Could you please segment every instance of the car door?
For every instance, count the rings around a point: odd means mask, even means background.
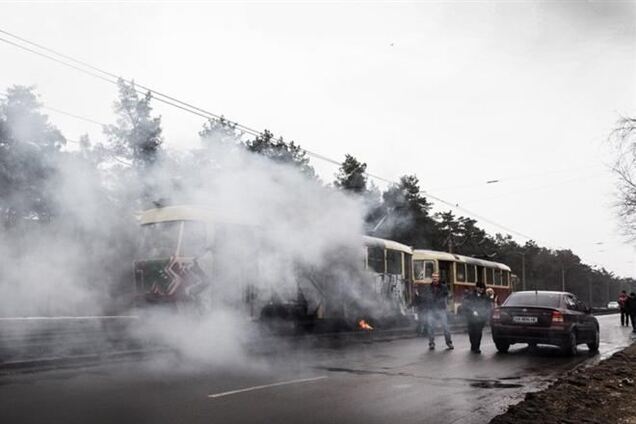
[[[577,330],[577,335],[579,339],[587,339],[588,337],[587,331],[585,327],[584,321],[582,315],[584,314],[579,309],[575,296],[570,294],[564,295],[564,300],[565,306],[569,313],[570,318],[575,326]]]
[[[577,304],[578,309],[582,312],[581,318],[582,322],[582,326],[584,326],[586,334],[589,340],[595,340],[596,338],[595,334],[596,330],[596,321],[592,314],[591,315],[591,310],[586,304],[575,297]]]
[[[579,340],[592,340],[593,330],[592,320],[587,312],[587,308],[585,304],[581,301],[574,295],[569,295],[568,303],[572,303],[574,308],[576,311],[578,332]]]

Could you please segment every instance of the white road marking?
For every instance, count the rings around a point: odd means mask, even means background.
[[[328,378],[327,376],[318,376],[318,377],[299,379],[279,382],[270,384],[254,386],[245,388],[213,394],[208,395],[209,398],[217,398],[236,394],[263,389],[280,386],[300,383],[309,382],[315,381]]]

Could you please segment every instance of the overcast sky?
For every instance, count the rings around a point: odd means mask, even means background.
[[[187,101],[256,129],[269,129],[316,152],[341,161],[347,152],[367,163],[369,172],[393,180],[404,174],[416,173],[424,190],[532,238],[549,248],[570,248],[589,264],[603,266],[623,276],[636,276],[636,251],[621,238],[613,205],[615,180],[609,170],[613,152],[607,139],[620,114],[636,114],[636,2],[427,2],[419,3],[231,4],[109,3],[0,3],[0,28]],[[45,104],[103,122],[113,122],[112,103],[116,95],[115,87],[0,42],[0,90],[14,84],[35,85]],[[202,119],[157,103],[155,107],[162,116],[167,147],[177,149],[195,145]],[[93,141],[103,140],[100,127],[50,111],[51,120],[72,140],[87,132]],[[312,161],[324,181],[331,181],[337,168],[332,164]],[[482,226],[492,233],[505,231],[481,221]]]

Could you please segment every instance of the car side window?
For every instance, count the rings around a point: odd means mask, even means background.
[[[578,310],[576,301],[570,296],[565,296],[565,300],[566,308],[572,310]]]
[[[577,299],[576,298],[577,309],[582,312],[587,313],[588,311],[586,304],[581,301]]]

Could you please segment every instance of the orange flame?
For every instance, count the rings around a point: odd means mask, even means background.
[[[364,320],[360,320],[358,323],[359,328],[363,330],[373,330],[373,327],[370,325]]]

